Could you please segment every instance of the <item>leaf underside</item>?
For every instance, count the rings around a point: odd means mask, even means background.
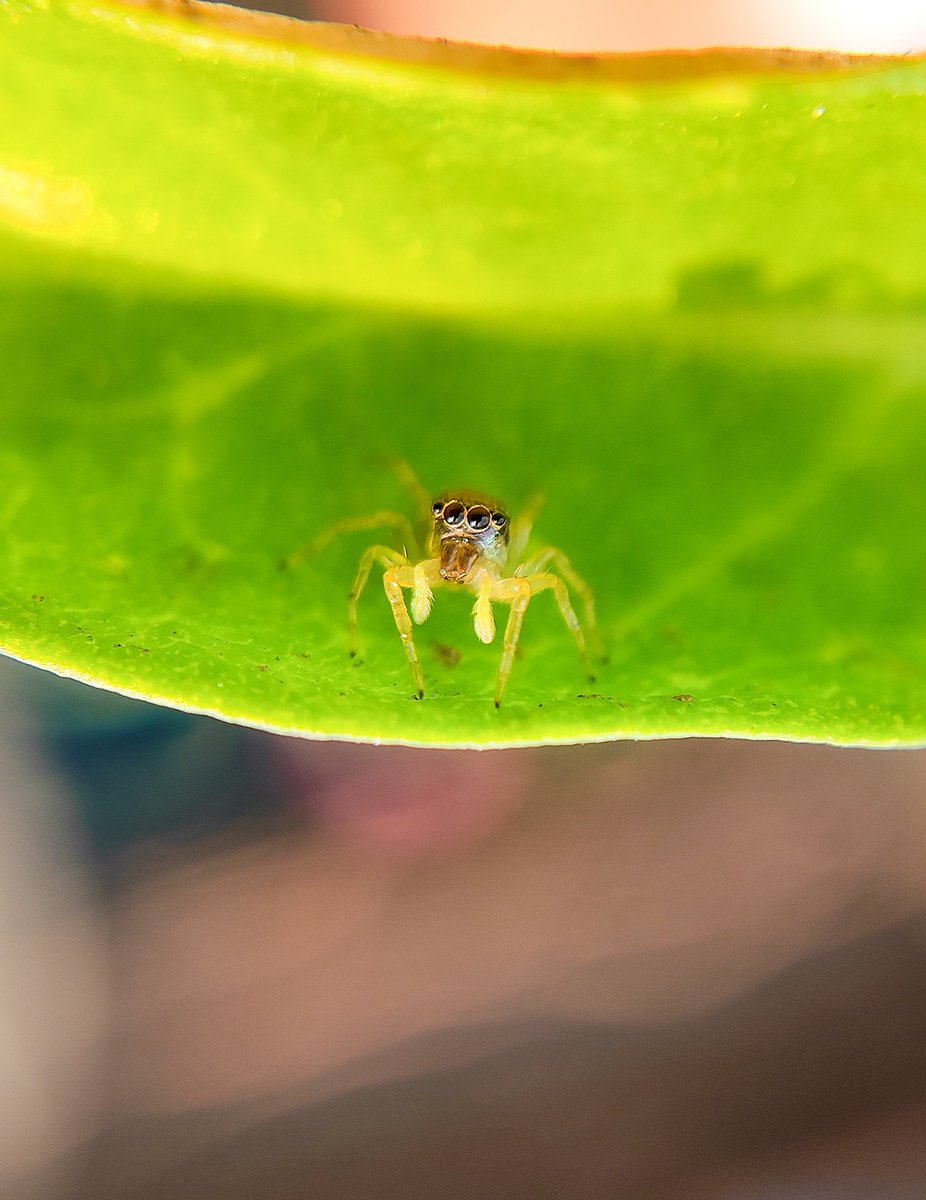
[[[228,30],[195,5],[191,16],[57,0],[0,9],[0,362],[0,643],[9,654],[136,696],[292,733],[438,745],[495,745],[714,734],[902,746],[926,741],[926,487],[926,174],[919,145],[926,111],[926,65],[917,59],[848,63],[727,56],[714,65],[657,56],[633,77],[531,55],[507,60],[502,72],[483,49],[469,64],[395,60],[397,42],[316,45],[283,20]],[[361,656],[347,657],[346,596],[362,549],[389,531],[343,535],[306,563],[283,571],[279,562],[338,519],[390,508],[416,515],[385,459],[404,458],[435,493],[459,485],[498,494],[516,511],[543,490],[536,544],[560,546],[594,590],[609,660],[589,683],[549,595],[532,601],[504,705],[491,704],[500,649],[474,639],[470,595],[439,591],[430,620],[415,630],[428,687],[418,701],[383,591],[374,577],[361,603]],[[560,64],[560,78],[535,78],[540,60]]]

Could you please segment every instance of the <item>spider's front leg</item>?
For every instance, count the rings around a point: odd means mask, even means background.
[[[357,652],[358,603],[375,562],[384,568],[383,585],[412,672],[417,698],[424,696],[424,677],[413,636],[412,625],[402,588],[412,589],[412,611],[416,622],[421,623],[429,615],[432,597],[431,582],[439,565],[435,560],[426,560],[413,567],[405,555],[389,547],[375,544],[364,551],[348,601],[349,635],[350,654],[353,658]]]
[[[524,616],[533,591],[529,580],[514,576],[496,582],[491,593],[491,599],[511,604],[511,609],[504,636],[502,656],[497,676],[494,702],[496,708],[500,707],[501,700],[509,678],[522,627]]]
[[[511,611],[505,632],[503,653],[496,682],[495,705],[498,709],[510,674],[522,627],[524,615],[532,594],[551,589],[565,624],[572,635],[589,679],[595,679],[588,653],[583,630],[572,606],[567,588],[562,579],[550,573],[542,572],[523,577],[513,576],[496,582],[491,593],[491,599],[511,604]]]
[[[424,697],[424,676],[414,641],[411,621],[402,591],[403,587],[417,589],[415,570],[408,563],[389,567],[383,577],[384,588],[391,607],[396,626],[403,644],[412,674],[418,700]]]
[[[357,634],[358,622],[358,602],[367,582],[374,563],[379,563],[383,568],[388,569],[410,565],[406,557],[390,547],[379,545],[373,545],[366,550],[361,558],[356,576],[348,598],[349,653],[351,657],[355,657],[358,650]]]

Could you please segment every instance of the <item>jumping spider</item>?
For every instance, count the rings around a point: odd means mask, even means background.
[[[387,510],[337,521],[310,545],[285,561],[290,566],[315,554],[337,534],[390,526],[403,550],[382,544],[371,545],[362,555],[348,601],[349,645],[352,658],[357,654],[357,606],[375,562],[384,568],[383,584],[412,673],[417,697],[424,697],[424,677],[413,636],[412,620],[421,625],[431,613],[434,587],[462,587],[476,595],[473,614],[475,635],[482,643],[492,643],[496,634],[492,602],[510,605],[493,702],[499,707],[510,675],[526,609],[534,593],[551,590],[566,626],[572,635],[589,679],[594,679],[586,639],[586,629],[596,655],[601,650],[592,593],[562,552],[551,545],[527,557],[525,553],[539,499],[513,522],[504,506],[490,496],[470,490],[447,491],[432,500],[406,464],[395,464],[397,472],[416,497],[422,513],[419,532],[405,516]],[[572,607],[567,584],[580,596],[584,606],[585,631]],[[411,591],[411,618],[402,590]]]

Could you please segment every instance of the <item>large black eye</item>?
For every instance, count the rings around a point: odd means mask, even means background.
[[[464,519],[466,510],[463,504],[458,501],[453,501],[446,505],[443,512],[443,518],[446,524],[450,526],[456,526],[462,523]]]
[[[504,513],[496,511],[492,513],[492,520],[496,527],[500,529],[505,527],[508,522],[508,518]]]
[[[488,510],[484,506],[478,505],[470,508],[467,515],[467,523],[469,527],[475,531],[481,531],[487,529],[490,523],[490,515]]]
[[[435,501],[432,506],[432,512],[434,516],[440,516],[443,510],[443,504],[439,501]]]

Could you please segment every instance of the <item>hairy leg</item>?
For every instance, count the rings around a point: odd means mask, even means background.
[[[525,580],[535,593],[546,590],[552,590],[565,624],[575,641],[577,649],[589,679],[594,681],[595,677],[588,653],[584,632],[571,603],[568,591],[562,579],[550,573],[540,573],[526,576]]]
[[[519,562],[523,556],[530,538],[533,524],[545,500],[543,494],[538,492],[531,498],[523,512],[513,520],[510,528],[509,547],[509,562],[515,564]]]
[[[406,556],[417,552],[417,540],[411,524],[407,517],[395,512],[383,510],[361,516],[345,518],[335,521],[314,539],[281,561],[281,567],[289,568],[301,565],[312,558],[322,550],[336,537],[343,534],[379,528],[392,528],[397,540],[404,546]]]
[[[413,636],[412,626],[402,589],[403,587],[414,587],[413,569],[406,564],[389,567],[383,577],[384,588],[392,609],[393,615],[412,673],[417,696],[420,700],[424,695],[424,678]]]
[[[521,631],[524,616],[532,594],[531,584],[526,580],[511,576],[509,579],[498,581],[492,591],[492,598],[511,604],[511,609],[504,636],[502,656],[497,676],[494,703],[498,709],[510,675],[514,657]]]
[[[566,582],[581,599],[584,611],[586,629],[592,652],[597,659],[605,660],[605,653],[598,627],[593,593],[585,581],[574,569],[570,561],[561,551],[554,547],[546,547],[526,564],[524,570],[525,577],[540,573],[549,565],[561,575]]]
[[[386,569],[408,566],[408,562],[404,555],[389,547],[374,544],[366,550],[361,558],[356,576],[348,599],[349,651],[352,658],[357,654],[357,612],[358,602],[368,580],[373,564],[377,562]]]
[[[419,624],[423,623],[430,613],[433,600],[432,583],[435,578],[439,578],[439,560],[431,559],[420,562],[413,567],[412,574],[412,585],[413,591],[411,608],[414,621]]]
[[[476,593],[476,600],[473,608],[474,630],[478,639],[485,644],[490,644],[495,638],[495,621],[491,603],[495,581],[486,573],[479,584]]]
[[[432,498],[409,463],[403,459],[395,457],[387,460],[388,467],[400,482],[409,492],[414,500],[416,506],[426,519],[430,514],[430,509]]]

